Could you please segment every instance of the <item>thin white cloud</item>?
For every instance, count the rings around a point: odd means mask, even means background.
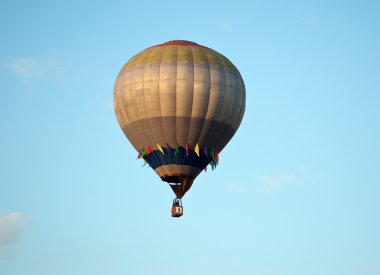
[[[6,256],[9,252],[9,251],[13,249],[13,242],[17,237],[22,227],[24,218],[22,214],[18,212],[13,212],[2,215],[0,215],[0,257],[2,256]]]
[[[227,185],[227,189],[232,192],[237,193],[241,193],[245,192],[247,188],[246,187],[245,185],[238,183],[230,183],[232,184]]]
[[[223,31],[227,32],[232,31],[233,28],[231,23],[228,21],[227,21],[223,22],[223,23],[219,25],[219,29],[221,29]]]
[[[44,60],[33,58],[15,58],[7,62],[11,71],[16,74],[26,79],[35,78],[41,77],[50,73],[54,72],[58,67],[56,62],[52,60]]]
[[[23,222],[23,216],[18,212],[12,212],[7,214],[0,216],[0,245],[7,243],[11,241],[16,237],[20,230],[22,226]]]
[[[293,172],[280,174],[276,175],[264,175],[259,178],[259,180],[263,185],[265,190],[269,191],[273,191],[282,187],[287,187],[297,185],[308,185],[317,184],[320,180],[320,175],[310,168],[306,166],[301,166]]]
[[[284,185],[291,185],[295,184],[296,179],[295,179],[294,175],[290,174],[285,174],[283,175],[267,176],[263,176],[259,179],[263,183],[266,190],[271,191],[276,189]]]
[[[305,24],[311,26],[318,26],[320,25],[320,21],[319,17],[315,16],[311,16],[307,18],[302,22]]]

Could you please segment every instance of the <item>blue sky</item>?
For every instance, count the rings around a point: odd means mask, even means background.
[[[380,84],[380,5],[377,1],[202,1],[59,1],[1,1],[0,9],[0,275],[38,275],[198,274],[329,275],[380,274],[380,177],[379,173],[380,153]],[[175,39],[185,39],[213,48],[228,57],[239,69],[245,81],[247,93],[247,109],[239,131],[221,154],[218,169],[201,174],[184,199],[185,215],[180,219],[172,219],[169,214],[173,193],[151,170],[135,159],[137,154],[121,132],[114,115],[112,103],[114,81],[123,64],[132,56],[147,47]]]

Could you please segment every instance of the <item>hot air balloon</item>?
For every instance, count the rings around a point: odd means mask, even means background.
[[[117,119],[125,135],[137,151],[139,156],[154,170],[161,179],[169,184],[176,196],[172,208],[172,217],[178,217],[182,215],[183,211],[181,199],[191,187],[195,178],[210,164],[213,169],[218,164],[219,154],[237,131],[244,115],[246,94],[244,82],[237,68],[223,55],[209,48],[190,41],[174,40],[148,48],[132,57],[122,68],[114,84],[114,107]]]

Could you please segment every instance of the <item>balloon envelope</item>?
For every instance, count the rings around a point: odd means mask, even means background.
[[[179,40],[168,42],[148,48],[131,58],[122,68],[115,82],[114,89],[114,108],[119,123],[124,133],[136,150],[142,152],[144,158],[155,171],[161,179],[170,183],[186,183],[175,189],[177,196],[182,197],[198,174],[205,168],[226,145],[238,128],[245,112],[245,87],[244,82],[238,70],[226,57],[211,49],[192,42]]]

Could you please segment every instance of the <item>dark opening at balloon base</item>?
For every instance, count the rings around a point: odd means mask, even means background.
[[[186,177],[177,177],[171,176],[169,182],[167,178],[163,180],[168,182],[173,191],[178,199],[181,199],[185,194],[191,187],[193,183],[193,179]]]

